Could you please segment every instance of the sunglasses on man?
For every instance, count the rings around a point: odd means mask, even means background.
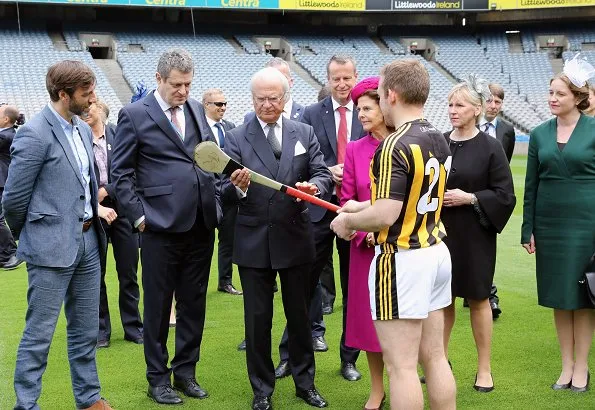
[[[207,102],[207,104],[212,104],[220,108],[227,105],[227,102]]]

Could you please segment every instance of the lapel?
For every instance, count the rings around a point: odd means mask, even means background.
[[[162,110],[154,96],[153,93],[158,91],[156,90],[142,100],[146,108],[147,113],[171,141],[187,156],[189,156],[188,152],[187,152],[183,142],[178,134]]]
[[[248,141],[252,146],[256,154],[269,171],[272,178],[275,178],[279,170],[279,164],[276,160],[265,135],[256,116],[254,116],[247,127],[247,133],[246,137]],[[283,157],[283,150],[282,155]]]
[[[115,131],[115,127],[113,125],[109,124],[106,127],[105,134],[106,142],[107,164],[108,170],[111,169],[112,147],[113,149]],[[109,176],[109,171],[108,174]]]
[[[326,97],[322,102],[322,108],[321,113],[323,125],[325,129],[328,141],[336,157],[337,155],[337,141],[334,112],[331,97]]]
[[[496,133],[496,139],[502,143],[504,134],[504,129],[502,121],[501,121],[499,117],[496,121],[496,125],[495,129]]]
[[[224,119],[222,121],[225,132],[229,131],[234,128],[233,124],[230,122]]]
[[[68,160],[80,183],[84,186],[80,169],[78,162],[67,138],[60,124],[52,111],[46,106],[43,111],[44,116],[49,123],[52,129],[52,131],[62,148],[65,153]],[[91,161],[90,164],[94,164]]]
[[[208,124],[204,111],[204,107],[196,101],[189,98],[185,105],[197,125],[199,134],[198,139],[198,143],[205,141],[217,142],[212,132],[211,128]]]
[[[285,177],[290,170],[292,166],[296,143],[297,141],[297,137],[295,125],[292,121],[282,118],[282,151],[279,163],[279,168],[276,177],[276,181],[283,181]]]
[[[302,116],[304,107],[302,105],[298,104],[294,101],[293,103],[291,115],[291,120],[300,121]]]

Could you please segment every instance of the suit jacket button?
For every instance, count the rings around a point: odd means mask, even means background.
[[[269,200],[269,205],[273,205],[273,201],[271,200]]]
[[[82,218],[81,216],[79,219],[80,222],[83,222],[84,220],[83,216]]]
[[[80,197],[81,200],[84,200],[85,198],[84,194],[83,196],[82,194]]]
[[[269,223],[269,228],[272,228],[273,226],[272,222],[270,225]]]

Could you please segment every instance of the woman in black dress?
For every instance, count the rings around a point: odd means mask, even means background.
[[[514,193],[512,177],[506,156],[500,142],[486,133],[479,131],[477,125],[484,112],[486,103],[491,97],[487,82],[473,76],[452,88],[448,98],[448,109],[453,131],[445,134],[452,153],[452,162],[446,188],[442,217],[447,233],[445,241],[451,253],[452,265],[452,304],[445,309],[445,342],[446,350],[455,319],[454,301],[456,297],[466,298],[469,303],[472,330],[478,353],[478,366],[474,388],[482,393],[492,391],[494,387],[490,363],[493,320],[489,301],[490,291],[495,270],[497,234],[502,231],[512,213],[516,201]]]

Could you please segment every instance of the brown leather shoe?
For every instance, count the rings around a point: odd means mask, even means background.
[[[89,407],[84,410],[113,410],[113,409],[106,400],[102,398],[96,402],[90,407]]]

